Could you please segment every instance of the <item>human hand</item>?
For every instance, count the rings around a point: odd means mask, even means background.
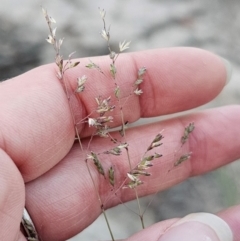
[[[55,65],[47,65],[38,68],[0,84],[0,194],[0,240],[9,241],[15,240],[20,241],[26,240],[20,232],[19,227],[24,206],[27,208],[42,240],[66,240],[81,231],[95,220],[101,212],[97,197],[85,163],[85,155],[74,142],[75,133],[67,98],[61,84],[55,75]],[[227,73],[224,63],[219,57],[205,51],[191,48],[177,48],[171,49],[154,50],[122,55],[118,60],[118,75],[123,91],[128,89],[134,80],[136,67],[147,66],[148,70],[145,80],[141,86],[144,93],[141,97],[132,97],[131,104],[124,108],[125,119],[132,123],[142,117],[150,117],[168,114],[190,109],[206,103],[215,97],[222,89],[226,83]],[[162,159],[153,166],[151,178],[147,179],[145,184],[139,187],[139,194],[143,196],[160,191],[184,180],[191,176],[202,174],[233,161],[240,157],[240,128],[238,128],[240,113],[240,106],[227,106],[188,115],[157,123],[128,130],[127,137],[133,151],[132,160],[136,165],[140,156],[142,147],[148,145],[150,140],[162,129],[166,129],[165,141],[172,144],[168,148],[175,150],[175,138],[181,134],[185,125],[194,120],[197,127],[189,144],[189,148],[193,153],[191,159],[179,168],[177,172],[170,172],[166,175],[159,175],[167,172],[170,166],[162,163],[169,163],[173,160]],[[98,72],[82,69],[87,60],[83,59],[80,66],[66,73],[66,78],[74,91],[79,71],[88,76],[88,89],[77,99],[71,100],[79,122],[94,109],[95,98],[100,92],[103,97],[111,95],[114,84],[102,78]],[[127,240],[165,240],[158,238],[177,220],[169,220],[146,229]],[[235,240],[239,240],[240,234],[238,228],[240,207],[235,207],[219,215],[226,221],[231,228]],[[91,141],[91,147],[98,152],[110,149],[110,142],[96,137]],[[100,194],[103,199],[111,195],[111,189],[103,183],[98,173],[93,172],[94,178],[97,182]],[[123,181],[129,168],[127,161],[123,159],[115,163],[119,171],[118,178]],[[90,132],[83,123],[79,128],[83,145],[88,146]],[[123,202],[133,199],[135,193],[125,189],[120,195]],[[107,56],[94,59],[97,63],[101,63],[102,69],[108,68]],[[113,197],[105,204],[106,209],[119,204],[119,199]],[[114,126],[121,125],[120,117],[116,113]],[[201,233],[205,232],[208,228],[202,226]],[[110,165],[109,160],[105,160],[105,165]]]

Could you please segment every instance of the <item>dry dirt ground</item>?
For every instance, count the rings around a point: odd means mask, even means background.
[[[107,20],[111,25],[112,43],[117,45],[120,40],[132,40],[131,51],[138,51],[146,49],[180,46],[191,46],[206,49],[222,56],[231,62],[233,69],[232,80],[218,97],[210,103],[200,109],[224,105],[240,103],[240,18],[239,12],[240,6],[240,1],[236,0],[157,0],[150,0],[146,1],[132,0],[111,1],[103,0],[99,3],[93,1],[73,0],[31,1],[1,0],[0,15],[0,79],[7,79],[22,73],[30,69],[53,61],[54,53],[44,39],[47,34],[47,28],[41,13],[41,4],[47,9],[58,22],[58,35],[65,37],[64,52],[65,56],[71,52],[76,50],[79,57],[108,54],[104,42],[99,35],[102,27],[97,8],[101,7],[107,9]],[[237,177],[240,170],[238,162],[224,169],[198,177],[190,179],[169,190],[163,192],[157,195],[149,209],[146,219],[148,224],[168,218],[185,215],[190,212],[206,211],[215,212],[234,204],[240,202]],[[117,238],[124,238],[139,230],[139,222],[133,220],[134,215],[126,216],[129,211],[124,212],[125,207],[117,207],[109,212],[110,219]],[[102,216],[94,224],[70,241],[85,240],[105,240],[110,239]],[[144,198],[143,203],[147,203],[151,198]]]

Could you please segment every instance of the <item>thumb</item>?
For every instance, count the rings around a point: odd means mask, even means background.
[[[206,240],[211,241],[233,241],[233,235],[231,230],[227,223],[224,220],[213,214],[207,213],[195,213],[188,215],[181,219],[175,223],[169,228],[167,230],[157,241],[175,241],[180,240],[189,241],[191,240],[198,241]]]
[[[136,241],[134,240],[143,241],[147,240],[168,241],[215,241],[233,241],[233,234],[230,228],[226,222],[218,216],[208,213],[194,213],[189,215],[188,215],[181,219],[172,219],[160,222],[153,225],[143,230],[127,239],[125,241]]]
[[[21,240],[20,228],[20,224],[22,216],[23,209],[25,201],[24,184],[22,177],[20,173],[11,158],[0,148],[0,240],[9,241],[14,241]]]

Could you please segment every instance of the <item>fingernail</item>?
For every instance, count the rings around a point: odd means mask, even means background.
[[[233,235],[231,230],[227,223],[222,219],[215,215],[208,213],[196,213],[185,216],[177,222],[167,230],[159,240],[160,241],[177,241],[181,240],[188,241],[200,241],[204,240],[211,241],[233,241]]]
[[[227,77],[226,80],[226,84],[224,85],[226,85],[230,82],[232,75],[232,67],[230,62],[224,58],[221,58],[224,63],[226,70]]]

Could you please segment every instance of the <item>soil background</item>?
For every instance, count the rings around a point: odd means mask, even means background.
[[[217,54],[230,61],[233,69],[232,80],[218,97],[210,103],[199,108],[204,109],[219,106],[240,103],[240,13],[240,0],[150,0],[146,1],[132,0],[111,1],[107,0],[98,1],[68,0],[35,1],[21,0],[1,0],[0,13],[0,79],[5,80],[25,72],[40,65],[53,62],[54,52],[45,40],[48,33],[46,24],[41,11],[41,6],[45,7],[57,21],[58,35],[64,37],[63,54],[66,56],[73,51],[77,51],[76,56],[81,57],[103,55],[108,53],[104,42],[99,35],[102,27],[102,23],[98,11],[98,6],[107,10],[107,22],[111,24],[111,38],[113,45],[117,46],[119,41],[126,39],[132,41],[130,51],[139,51],[147,49],[162,48],[180,46],[185,46],[201,48]],[[174,217],[181,217],[191,212],[216,212],[222,209],[240,202],[240,197],[238,188],[239,182],[240,164],[237,162],[203,176],[192,178],[170,189],[158,194],[150,206],[146,215],[146,221],[148,225],[158,221]],[[140,224],[133,214],[129,215],[129,211],[120,205],[108,212],[116,238],[125,238],[132,234],[140,229]],[[104,219],[100,217],[91,226],[75,237],[70,241],[91,240],[110,240]],[[146,197],[141,201],[146,204],[152,198]],[[149,122],[154,120],[142,120],[142,122]]]

